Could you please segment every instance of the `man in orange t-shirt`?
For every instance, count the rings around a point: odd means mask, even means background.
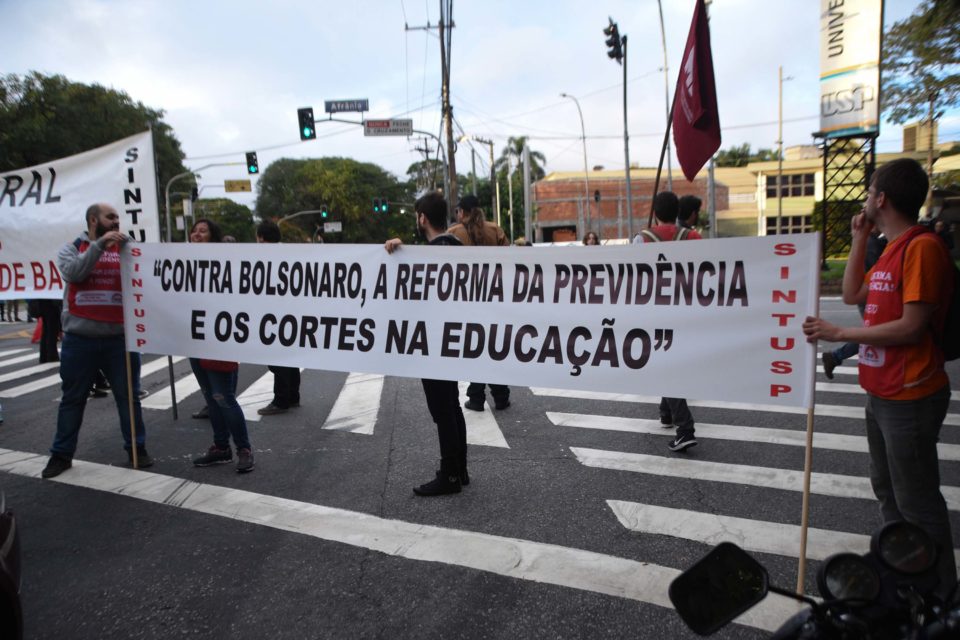
[[[926,198],[929,183],[923,168],[913,159],[899,159],[880,167],[873,176],[863,211],[852,219],[852,245],[843,280],[843,299],[846,304],[865,304],[863,327],[845,328],[809,316],[802,326],[808,340],[860,343],[859,376],[861,386],[867,391],[866,421],[872,486],[884,521],[905,520],[923,528],[939,545],[938,570],[940,581],[937,591],[942,597],[949,594],[957,580],[948,510],[940,489],[937,442],[950,400],[949,380],[944,369],[944,357],[936,339],[943,333],[948,301],[952,293],[951,263],[944,243],[917,222],[920,209]],[[887,247],[875,265],[865,275],[863,265],[868,236],[875,225],[888,239]]]

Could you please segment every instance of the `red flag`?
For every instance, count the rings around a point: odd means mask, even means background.
[[[684,174],[689,181],[693,181],[697,173],[719,148],[721,143],[721,134],[712,59],[709,28],[704,0],[696,0],[696,6],[683,57],[675,93],[672,125],[677,155]]]

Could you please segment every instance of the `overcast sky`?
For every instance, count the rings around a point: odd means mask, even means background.
[[[218,162],[243,162],[244,151],[257,150],[261,168],[282,157],[344,156],[376,163],[400,177],[419,158],[420,139],[363,137],[361,128],[329,122],[318,124],[318,141],[299,142],[296,108],[311,105],[320,119],[325,99],[369,98],[369,118],[412,117],[415,127],[440,134],[440,52],[436,31],[406,30],[439,21],[438,0],[269,0],[0,0],[0,72],[22,74],[33,70],[120,89],[150,107],[161,109],[181,142],[191,169]],[[455,0],[452,52],[452,102],[456,119],[465,133],[493,139],[498,157],[508,136],[530,135],[532,148],[545,154],[547,171],[583,169],[579,119],[573,102],[559,97],[561,91],[578,97],[583,111],[590,165],[622,170],[622,69],[607,57],[602,30],[611,15],[629,42],[629,121],[631,162],[656,166],[666,118],[663,54],[657,0]],[[779,64],[784,71],[784,146],[810,143],[818,126],[819,4],[817,0],[714,0],[709,11],[724,147],[749,142],[754,148],[775,147]],[[671,95],[694,7],[694,0],[663,0]],[[223,178],[245,178],[243,167],[203,171],[204,197],[219,197]],[[885,21],[888,25],[911,14],[918,0],[886,1]],[[877,150],[896,151],[901,148],[901,127],[883,123]],[[960,139],[960,118],[954,110],[940,124],[940,141]],[[458,173],[470,172],[470,147],[463,144],[457,154]],[[488,171],[486,147],[479,145],[478,174]],[[236,200],[252,205],[253,197],[239,195]]]

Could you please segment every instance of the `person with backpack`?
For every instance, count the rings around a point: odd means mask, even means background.
[[[917,221],[928,192],[928,178],[921,164],[906,158],[887,163],[873,173],[863,211],[851,220],[852,244],[843,279],[843,299],[846,304],[866,303],[862,327],[841,327],[818,318],[807,317],[802,326],[808,341],[856,342],[860,344],[859,381],[867,393],[866,420],[871,482],[884,522],[904,520],[923,528],[939,545],[937,594],[947,596],[957,581],[948,509],[941,491],[937,444],[952,394],[945,368],[944,334],[955,286],[954,266],[941,239]],[[888,238],[888,245],[872,269],[865,273],[864,260],[869,235],[875,226]]]
[[[667,191],[656,194],[653,202],[654,215],[658,224],[650,228],[642,230],[634,239],[633,244],[652,242],[692,240],[702,239],[701,235],[695,230],[678,225],[679,199],[674,193]],[[676,428],[676,437],[667,445],[671,451],[680,452],[698,444],[695,435],[694,421],[686,400],[682,398],[662,397],[659,407],[662,428]]]
[[[423,378],[421,381],[430,415],[436,425],[440,452],[440,468],[430,481],[413,488],[415,496],[432,497],[460,493],[470,482],[467,466],[466,422],[459,400],[459,386],[456,380],[440,380]],[[414,206],[418,233],[432,246],[462,246],[462,241],[447,229],[447,202],[439,192],[429,192],[417,199]],[[403,244],[400,238],[393,238],[386,241],[384,247],[389,255],[401,249]]]

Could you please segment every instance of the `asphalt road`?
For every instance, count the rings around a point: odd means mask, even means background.
[[[438,463],[436,436],[417,379],[304,371],[301,409],[248,422],[257,464],[255,472],[241,476],[229,465],[200,469],[189,462],[212,442],[209,423],[188,417],[202,404],[185,361],[176,363],[181,416],[176,422],[162,401],[169,380],[162,360],[144,378],[148,447],[157,464],[146,472],[127,468],[112,398],[89,401],[74,468],[52,482],[39,479],[53,434],[59,393],[55,368],[37,371],[36,349],[24,334],[32,325],[0,323],[0,395],[5,421],[0,428],[0,486],[21,524],[26,638],[172,638],[693,638],[664,597],[670,579],[724,538],[739,540],[769,569],[772,583],[791,589],[796,582],[805,414],[711,402],[693,404],[700,444],[681,455],[667,450],[672,431],[661,429],[654,400],[513,387],[512,406],[506,411],[469,413],[471,484],[459,495],[428,499],[415,497],[410,488],[431,478]],[[819,373],[810,527],[821,531],[811,536],[805,591],[815,593],[816,557],[864,544],[880,521],[868,484],[862,406],[852,361],[831,384]],[[954,496],[960,486],[960,402],[953,400],[943,434],[942,483]],[[772,597],[762,612],[717,634],[717,638],[759,638],[787,614],[782,601]],[[243,364],[238,385],[249,412],[269,400],[267,368]],[[859,322],[856,311],[826,298],[820,303],[824,316],[848,324]],[[951,512],[955,544],[960,540],[959,504]],[[960,389],[960,365],[950,364],[953,389]]]

